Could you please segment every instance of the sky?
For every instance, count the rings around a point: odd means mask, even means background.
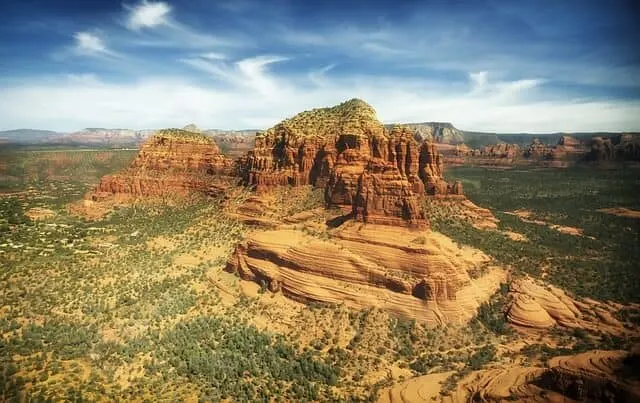
[[[383,123],[445,121],[465,130],[504,132],[640,131],[640,0],[513,1],[509,0],[368,1],[354,0],[230,0],[212,1],[0,0],[0,130],[27,128],[73,131],[88,127],[140,129],[183,126],[190,122],[204,128],[238,129],[267,128],[303,110],[332,105],[356,97],[371,103]]]

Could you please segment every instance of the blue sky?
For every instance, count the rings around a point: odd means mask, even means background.
[[[640,131],[640,26],[640,2],[633,0],[581,1],[493,1],[489,0],[391,1],[261,1],[251,0],[221,1],[62,1],[3,1],[0,19],[0,129],[33,128],[73,131],[86,127],[123,127],[137,129],[182,126],[190,121],[207,128],[265,128],[304,109],[332,105],[356,96],[372,104],[383,122],[449,121],[461,129],[508,132],[589,131]]]

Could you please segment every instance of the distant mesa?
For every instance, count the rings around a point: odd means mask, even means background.
[[[182,195],[195,191],[207,193],[212,190],[212,184],[218,176],[227,176],[231,174],[233,162],[221,154],[220,149],[211,138],[201,133],[179,129],[164,129],[158,131],[143,144],[136,158],[129,168],[117,174],[104,176],[91,196],[92,200],[99,200],[114,195],[124,195],[136,197],[170,195]]]
[[[621,135],[609,137],[599,136],[592,138],[588,145],[589,150],[586,156],[587,161],[603,162],[618,161],[640,161],[640,134],[623,134]]]
[[[465,142],[465,136],[464,132],[454,127],[452,123],[446,122],[425,122],[423,123],[411,123],[393,124],[385,125],[386,128],[391,129],[395,126],[401,125],[410,129],[413,130],[415,139],[419,142],[426,141],[443,144],[449,144],[453,145],[462,144]]]

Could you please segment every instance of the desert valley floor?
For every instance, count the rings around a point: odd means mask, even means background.
[[[207,400],[303,400],[459,401],[474,396],[488,399],[581,400],[581,388],[618,401],[632,401],[638,397],[637,352],[640,311],[638,304],[640,207],[638,169],[502,169],[451,167],[446,177],[462,181],[469,200],[482,208],[468,209],[457,202],[430,200],[427,206],[432,229],[412,231],[408,245],[440,244],[451,258],[473,269],[470,277],[483,278],[499,268],[499,287],[466,321],[439,326],[374,307],[358,309],[358,298],[348,298],[352,303],[302,303],[224,270],[237,244],[273,231],[274,241],[286,242],[286,231],[303,230],[308,241],[333,243],[340,250],[348,237],[338,231],[357,232],[362,223],[333,228],[324,224],[338,212],[324,211],[322,193],[308,186],[275,189],[265,199],[260,220],[281,224],[251,226],[238,219],[253,194],[241,187],[219,198],[195,197],[179,201],[169,198],[118,206],[101,218],[77,215],[78,201],[105,174],[125,168],[136,155],[135,151],[96,150],[21,151],[3,154],[1,209],[6,221],[0,234],[1,289],[0,356],[3,400]]]

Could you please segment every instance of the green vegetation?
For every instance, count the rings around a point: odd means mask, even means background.
[[[507,295],[509,288],[509,284],[501,284],[500,291],[492,296],[490,300],[484,303],[479,307],[476,319],[479,321],[490,330],[499,335],[507,335],[511,333],[510,329],[507,326],[505,315]]]
[[[152,136],[159,139],[164,138],[175,140],[186,140],[192,143],[201,144],[213,144],[214,140],[210,137],[204,134],[176,128],[171,128],[167,129],[160,129]]]
[[[216,288],[210,286],[209,273],[220,273],[230,252],[243,236],[244,226],[222,213],[222,200],[193,198],[180,206],[136,203],[116,209],[100,221],[90,221],[67,214],[66,203],[79,199],[102,174],[126,167],[135,153],[115,151],[89,151],[76,154],[41,151],[20,152],[9,156],[0,181],[0,188],[12,190],[0,198],[0,268],[0,299],[4,307],[0,322],[0,396],[7,401],[156,399],[163,396],[179,400],[218,400],[225,398],[242,401],[264,400],[266,396],[279,396],[288,401],[337,400],[332,389],[341,375],[338,363],[319,351],[302,351],[281,336],[260,330],[247,322],[258,308],[254,300],[241,297],[236,305],[222,305]],[[48,208],[56,214],[52,217],[30,221],[24,214],[33,207]]]
[[[368,125],[380,127],[380,133],[382,133],[382,125],[377,119],[375,110],[367,103],[359,99],[354,98],[332,107],[318,108],[302,112],[290,118],[283,121],[275,127],[270,129],[265,132],[256,134],[259,137],[270,136],[274,136],[277,130],[285,129],[299,137],[305,137],[316,136],[321,137],[334,136],[341,133],[359,136],[364,134],[364,130]]]
[[[355,312],[343,306],[284,304],[280,295],[255,288],[254,294],[244,289],[254,286],[222,271],[232,250],[245,236],[246,227],[223,212],[225,204],[239,205],[249,194],[239,191],[223,199],[195,197],[179,205],[135,203],[116,209],[98,222],[69,215],[65,204],[79,199],[102,175],[124,168],[135,157],[135,151],[98,150],[71,152],[31,150],[2,155],[0,181],[0,307],[0,399],[8,401],[83,400],[142,400],[265,401],[270,396],[281,401],[343,401],[374,400],[379,389],[393,383],[389,368],[399,369],[407,376],[455,370],[442,391],[447,394],[462,376],[501,360],[497,348],[518,336],[504,325],[507,284],[479,309],[477,317],[466,325],[428,329],[421,323],[391,316],[377,308]],[[513,269],[514,274],[546,275],[546,279],[581,295],[637,301],[637,276],[628,259],[637,259],[637,221],[594,211],[604,207],[640,208],[633,195],[639,183],[634,171],[561,171],[517,172],[461,168],[448,173],[462,179],[468,196],[480,206],[492,208],[501,221],[499,230],[523,233],[530,241],[514,241],[499,231],[478,230],[445,208],[430,205],[434,227],[462,243],[474,245]],[[627,348],[632,341],[594,332],[554,330],[550,336],[561,348],[552,348],[542,341],[521,351],[533,360],[593,348]],[[275,193],[270,217],[280,219],[325,205],[321,189],[284,187]],[[584,229],[585,237],[574,236],[503,213],[521,208],[532,211],[531,218]],[[640,318],[636,308],[628,307],[617,314],[630,327]],[[55,215],[39,219],[28,219],[32,207],[50,209]],[[311,224],[323,224],[334,212],[324,211],[308,219]],[[327,232],[307,225],[304,233],[330,240]],[[417,236],[412,243],[423,244],[426,238]]]
[[[494,170],[481,168],[461,167],[448,169],[448,177],[462,180],[467,196],[479,206],[490,208],[499,220],[499,230],[517,232],[527,237],[526,242],[512,240],[502,232],[480,230],[448,213],[430,208],[434,228],[460,242],[479,248],[497,259],[500,263],[511,266],[515,273],[526,273],[538,278],[544,275],[544,279],[579,296],[624,302],[640,302],[640,273],[637,269],[637,263],[640,259],[640,228],[637,220],[596,211],[601,208],[622,207],[640,210],[640,171],[628,167],[616,170],[602,170],[579,168],[555,170]],[[584,236],[567,234],[549,226],[528,222],[508,213],[520,209],[531,212],[529,219],[584,230]]]
[[[96,183],[102,176],[119,170],[129,165],[136,155],[138,150],[84,149],[79,150],[41,149],[16,149],[6,148],[0,150],[0,191],[10,191],[19,190],[26,191],[38,189],[38,193],[55,188],[73,188],[74,192],[70,195],[69,200],[78,196],[76,189],[83,190]]]

